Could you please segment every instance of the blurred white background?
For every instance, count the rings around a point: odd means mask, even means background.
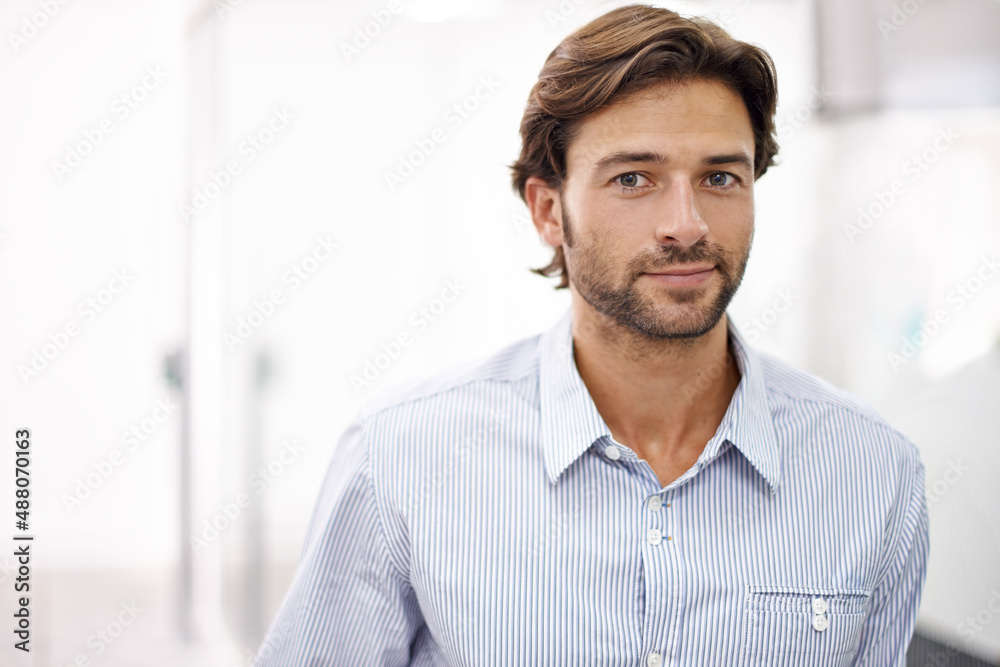
[[[332,448],[359,407],[384,388],[474,358],[550,327],[569,305],[568,294],[528,271],[549,259],[509,181],[523,105],[544,59],[565,34],[623,2],[576,0],[369,0],[351,3],[314,0],[5,0],[0,7],[0,189],[1,422],[10,459],[15,429],[32,431],[32,653],[17,652],[4,623],[1,665],[247,665],[288,583]],[[758,181],[756,239],[747,275],[729,313],[754,345],[865,397],[914,440],[925,459],[932,525],[932,556],[918,630],[928,636],[1000,665],[1000,161],[1000,3],[995,0],[717,0],[659,4],[714,19],[773,54],[778,69],[780,164]],[[0,557],[0,617],[12,619],[16,568],[12,545]],[[13,545],[13,465],[0,475],[0,507],[10,509],[0,540]],[[441,311],[434,300],[451,284],[461,295]],[[413,342],[391,357],[379,355],[407,332]]]

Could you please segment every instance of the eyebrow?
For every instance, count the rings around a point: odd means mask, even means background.
[[[665,164],[669,162],[669,157],[653,151],[618,151],[605,156],[598,160],[593,167],[596,172],[611,166],[635,163],[646,163]],[[753,159],[746,153],[741,151],[736,153],[713,155],[705,158],[702,163],[707,166],[718,166],[732,164],[737,164],[753,172]]]
[[[752,172],[754,168],[753,163],[753,159],[746,152],[737,152],[739,153],[717,155],[706,158],[703,162],[709,166],[717,166],[731,164],[736,164],[744,167]]]

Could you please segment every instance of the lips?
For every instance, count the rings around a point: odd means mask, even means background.
[[[668,270],[653,272],[647,272],[651,275],[686,276],[707,272],[713,270],[715,266],[696,266],[694,267],[684,267],[672,268]]]
[[[715,266],[687,266],[685,267],[675,267],[665,271],[643,274],[658,283],[674,287],[693,287],[702,285],[714,275],[715,271]]]

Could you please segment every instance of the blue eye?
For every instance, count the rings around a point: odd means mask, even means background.
[[[706,179],[709,185],[717,187],[727,187],[733,185],[736,179],[733,175],[723,172],[717,172],[712,174]]]
[[[630,190],[639,189],[641,181],[644,177],[640,174],[636,172],[629,172],[615,177],[615,182],[619,184],[624,190]]]

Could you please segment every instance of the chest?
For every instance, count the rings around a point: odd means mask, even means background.
[[[591,457],[554,484],[527,471],[477,479],[475,491],[457,477],[434,494],[411,517],[411,580],[430,632],[457,664],[644,664],[651,647],[677,654],[671,664],[736,664],[754,650],[756,632],[764,643],[774,633],[809,637],[813,615],[806,607],[818,593],[836,602],[838,622],[813,644],[801,665],[841,664],[823,656],[844,656],[855,644],[875,574],[869,571],[880,532],[875,522],[861,549],[848,552],[836,546],[835,517],[826,518],[821,501],[804,493],[796,499],[775,498],[761,479],[725,460],[703,470],[685,484],[661,493],[659,482],[628,468]],[[683,473],[691,464],[678,472],[678,466],[654,466],[657,476]],[[785,502],[796,502],[801,512],[789,512]],[[795,614],[773,613],[773,609],[795,610]],[[702,642],[707,635],[720,638],[719,642]]]

